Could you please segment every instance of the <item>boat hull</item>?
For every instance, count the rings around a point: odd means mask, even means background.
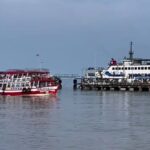
[[[48,90],[42,89],[30,89],[30,91],[18,90],[4,90],[6,91],[0,90],[0,95],[4,95],[15,96],[36,96],[51,95],[57,95],[58,91],[58,87],[56,86],[54,87],[52,87],[52,88]]]

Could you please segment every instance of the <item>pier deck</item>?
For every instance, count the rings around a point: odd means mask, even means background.
[[[116,80],[112,81],[106,80],[92,81],[91,79],[91,81],[86,79],[82,79],[80,80],[74,79],[73,84],[73,88],[74,90],[78,89],[83,90],[93,90],[110,91],[150,91],[150,82],[140,82],[138,81],[129,83],[125,81],[119,82]]]

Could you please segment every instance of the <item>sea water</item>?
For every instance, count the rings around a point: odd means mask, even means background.
[[[72,85],[72,80],[63,80],[63,87],[56,97],[48,96],[40,97],[4,96],[0,96],[0,150],[72,150],[150,150],[150,92],[133,92],[121,91],[117,92],[111,91],[81,91],[79,90],[73,91]]]

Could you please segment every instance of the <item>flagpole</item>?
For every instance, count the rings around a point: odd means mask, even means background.
[[[42,64],[41,59],[39,53],[36,54],[36,55],[38,59],[39,66],[40,72],[41,70],[42,65],[41,62]]]

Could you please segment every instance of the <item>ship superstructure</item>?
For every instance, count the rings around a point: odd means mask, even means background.
[[[108,67],[108,68],[103,70],[102,73],[102,77],[105,78],[120,78],[118,79],[125,78],[129,78],[127,79],[133,78],[135,79],[144,78],[142,79],[146,78],[146,79],[150,78],[150,59],[136,58],[133,57],[133,53],[134,55],[132,48],[132,43],[131,41],[130,46],[129,57],[127,58],[125,57],[121,63],[119,63],[114,59],[112,58]]]

